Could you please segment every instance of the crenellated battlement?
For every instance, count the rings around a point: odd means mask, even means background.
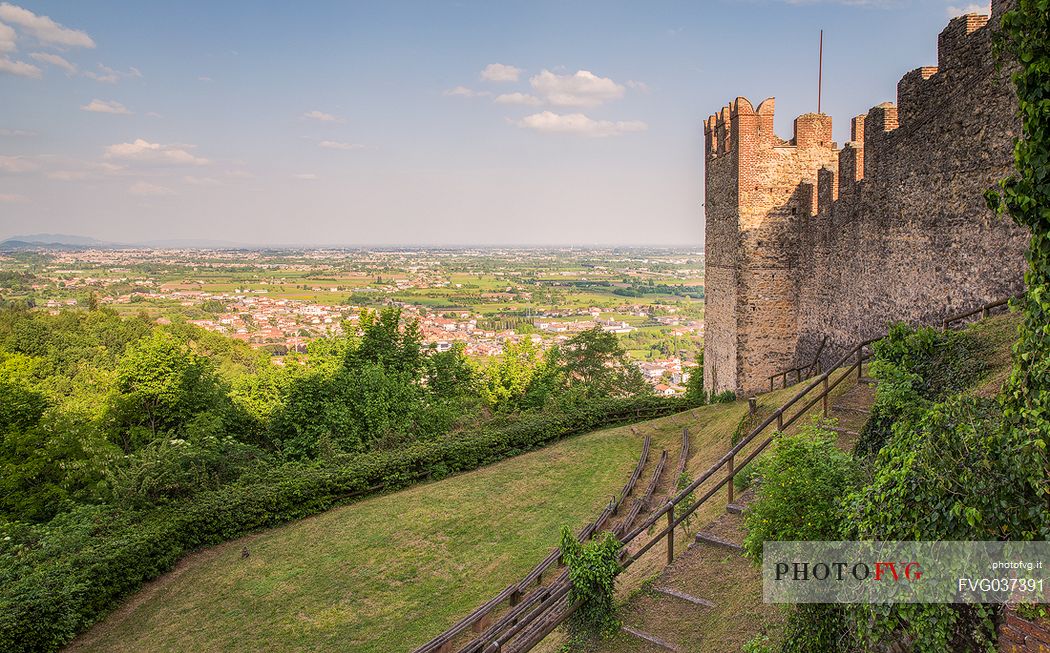
[[[938,65],[919,67],[901,76],[895,103],[885,102],[852,119],[850,140],[840,149],[832,139],[832,117],[811,112],[797,117],[788,141],[773,133],[775,99],[767,98],[757,108],[740,96],[705,121],[707,313],[704,380],[708,390],[750,392],[768,385],[768,375],[812,361],[811,345],[827,334],[833,343],[851,345],[859,334],[880,332],[887,319],[918,319],[914,306],[944,306],[953,311],[1008,294],[1022,279],[1024,236],[1017,228],[990,215],[981,194],[1009,171],[1013,137],[1018,133],[1015,100],[1007,71],[999,72],[993,59],[991,31],[1011,0],[994,0],[990,17],[971,14],[952,19],[938,37]]]

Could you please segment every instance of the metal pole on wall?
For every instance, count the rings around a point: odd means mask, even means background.
[[[821,112],[822,78],[822,55],[823,35],[823,31],[821,28],[820,32],[818,54],[818,92],[817,113],[820,114]]]

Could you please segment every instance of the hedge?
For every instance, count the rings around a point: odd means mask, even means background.
[[[510,423],[412,445],[393,451],[347,456],[325,467],[290,463],[249,480],[242,481],[177,502],[135,512],[108,506],[84,506],[39,527],[10,525],[0,536],[0,650],[21,653],[54,652],[109,612],[124,597],[169,569],[187,552],[317,513],[352,499],[405,487],[412,483],[473,469],[548,444],[563,437],[618,423],[665,415],[692,407],[682,399],[649,397],[633,399],[605,399],[563,411],[528,415]]]

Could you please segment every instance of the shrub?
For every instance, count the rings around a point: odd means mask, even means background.
[[[563,527],[561,535],[561,557],[568,568],[570,584],[569,602],[583,601],[581,605],[572,618],[572,627],[576,635],[593,636],[606,636],[614,632],[619,627],[614,604],[615,576],[620,572],[619,554],[622,544],[611,532],[604,532],[600,536],[585,543],[580,543],[569,527]]]
[[[840,499],[858,478],[855,464],[850,456],[835,447],[833,434],[814,424],[803,427],[796,435],[778,435],[771,450],[758,464],[757,473],[762,479],[756,499],[749,509],[745,518],[748,534],[744,540],[745,553],[755,562],[761,561],[763,541],[837,539],[842,530]]]

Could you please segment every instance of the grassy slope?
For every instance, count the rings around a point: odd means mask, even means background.
[[[194,554],[127,602],[122,608],[73,643],[68,651],[283,651],[338,650],[383,653],[409,650],[433,636],[530,569],[556,543],[560,525],[581,526],[596,515],[628,477],[640,451],[641,438],[623,427],[591,433],[470,473],[364,501]],[[663,446],[676,453],[682,426],[700,421],[708,425],[703,438],[694,439],[693,451],[700,452],[705,446],[723,449],[747,404],[717,405],[635,426],[640,433],[652,433],[656,452]],[[240,557],[244,546],[251,552],[247,560]]]

